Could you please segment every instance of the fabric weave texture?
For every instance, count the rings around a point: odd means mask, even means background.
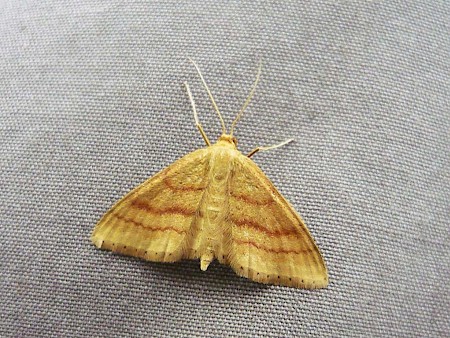
[[[302,336],[448,336],[450,331],[450,229],[450,6],[448,2],[402,1],[106,1],[0,1],[0,333],[1,337],[96,336],[199,336],[203,337]],[[264,62],[261,81],[254,98],[235,131],[243,153],[258,145],[270,145],[292,137],[295,143],[254,155],[254,160],[303,217],[326,259],[331,280],[328,289],[310,291],[258,284],[236,276],[230,268],[214,263],[203,273],[197,261],[158,264],[96,250],[88,237],[99,218],[125,193],[184,154],[204,146],[182,84],[188,81],[195,97],[201,121],[211,141],[220,135],[219,121],[188,57],[197,61],[229,125],[243,103],[254,79],[260,58]]]

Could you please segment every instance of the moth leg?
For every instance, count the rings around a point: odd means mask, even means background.
[[[198,117],[194,100],[189,86],[187,82],[184,83],[193,109],[195,122],[197,127],[207,146],[210,146],[211,144],[206,134],[203,129],[203,128],[198,119]]]
[[[247,154],[247,158],[248,156],[249,158],[259,151],[262,151],[274,149],[283,146],[295,140],[293,139],[289,139],[285,141],[275,145],[263,147],[257,147]]]

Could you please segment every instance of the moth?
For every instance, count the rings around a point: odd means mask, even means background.
[[[196,63],[191,60],[219,117],[223,132],[215,144],[211,144],[199,121],[194,100],[188,84],[184,83],[191,103],[197,127],[207,146],[189,153],[137,187],[120,200],[103,216],[94,229],[91,238],[96,247],[156,262],[174,262],[184,259],[200,259],[200,269],[205,271],[214,259],[231,267],[238,275],[261,283],[281,285],[309,289],[326,287],[328,283],[327,269],[323,258],[305,223],[289,202],[281,195],[259,167],[250,158],[259,151],[277,148],[293,140],[267,147],[257,147],[245,156],[237,148],[237,141],[233,134],[234,128],[250,102],[259,80],[262,66],[260,62],[255,82],[245,102],[232,124],[228,134],[220,111]]]

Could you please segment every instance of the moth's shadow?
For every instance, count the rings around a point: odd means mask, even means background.
[[[227,290],[235,295],[233,296],[254,295],[268,289],[270,286],[265,284],[254,282],[249,279],[238,276],[229,266],[223,265],[216,261],[212,262],[207,271],[201,271],[199,260],[184,260],[176,263],[162,263],[141,261],[143,277],[151,279],[160,278],[169,281],[180,288],[194,291],[200,288],[205,295],[211,296],[211,293],[222,293]]]

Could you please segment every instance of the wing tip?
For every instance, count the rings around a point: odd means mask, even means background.
[[[93,244],[98,248],[101,249],[103,244],[104,240],[96,236],[95,231],[94,231],[91,236],[90,239]]]

